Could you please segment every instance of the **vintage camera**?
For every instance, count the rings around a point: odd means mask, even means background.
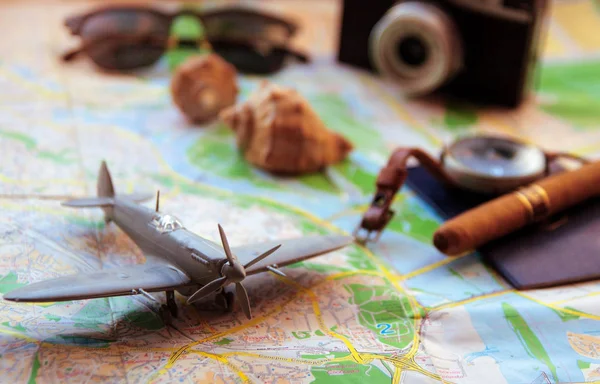
[[[338,61],[377,72],[395,82],[407,96],[416,96],[434,93],[441,93],[480,104],[491,104],[512,107],[519,105],[531,87],[537,73],[538,56],[549,0],[386,0],[368,1],[362,0],[344,0],[338,57]]]

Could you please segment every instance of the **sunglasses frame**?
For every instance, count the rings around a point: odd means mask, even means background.
[[[199,11],[185,8],[171,12],[166,11],[151,7],[139,5],[126,5],[122,6],[109,6],[97,8],[86,13],[67,17],[63,23],[73,36],[81,36],[81,31],[88,19],[103,13],[113,11],[128,11],[149,13],[163,20],[170,28],[175,19],[182,16],[191,16],[197,19],[203,25],[207,25],[211,20],[233,16],[251,18],[262,24],[274,24],[285,29],[287,34],[286,41],[290,39],[296,33],[298,26],[290,20],[271,14],[247,8],[237,8],[225,7]],[[211,47],[211,42],[220,43],[229,43],[255,49],[262,43],[270,44],[270,51],[282,53],[293,56],[300,61],[305,63],[310,60],[305,54],[292,50],[285,46],[263,40],[253,39],[248,40],[211,38],[205,35],[203,38],[191,40],[187,38],[180,38],[170,35],[164,50],[180,46],[181,43],[192,44],[198,47]],[[84,52],[97,42],[94,41],[64,53],[61,58],[65,61],[70,61],[80,53]],[[145,39],[145,35],[140,35],[136,38]],[[278,68],[271,68],[270,71],[276,71]]]
[[[170,25],[177,18],[181,16],[192,16],[198,18],[202,24],[204,24],[214,18],[230,16],[242,16],[256,18],[258,21],[278,24],[284,27],[288,32],[288,37],[292,37],[296,33],[298,26],[290,20],[271,14],[247,8],[219,8],[203,11],[198,11],[184,8],[176,11],[170,12],[146,6],[136,5],[128,5],[124,6],[110,6],[98,8],[83,14],[66,17],[64,24],[73,35],[79,35],[82,27],[88,19],[99,14],[110,11],[131,11],[148,12],[156,16],[163,18]]]

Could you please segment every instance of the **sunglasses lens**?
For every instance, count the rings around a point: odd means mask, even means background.
[[[262,54],[251,47],[235,44],[230,44],[223,42],[211,42],[214,51],[224,59],[236,67],[239,72],[250,74],[268,74],[279,70],[282,66],[285,54],[283,52],[273,51],[265,55]]]
[[[111,10],[95,15],[88,19],[82,28],[81,35],[85,43],[89,44],[87,51],[88,56],[98,65],[103,68],[125,70],[148,66],[158,61],[164,52],[169,33],[169,22],[162,17],[146,11],[134,10]]]
[[[134,69],[151,65],[159,60],[164,52],[164,49],[137,43],[128,44],[124,43],[103,43],[90,49],[88,52],[89,57],[99,66],[107,69],[124,70]]]

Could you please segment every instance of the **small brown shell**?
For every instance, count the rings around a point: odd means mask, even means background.
[[[312,173],[345,159],[354,146],[340,134],[328,130],[322,121],[305,99],[294,89],[282,87],[263,81],[258,89],[246,101],[235,106],[224,109],[220,114],[221,120],[235,131],[238,146],[247,161],[256,166],[274,173],[287,174],[295,174]]]
[[[219,112],[224,108],[233,105],[236,100],[238,92],[235,67],[215,54],[199,56],[192,56],[178,66],[171,80],[170,88],[173,102],[191,122],[204,122],[217,117]]]

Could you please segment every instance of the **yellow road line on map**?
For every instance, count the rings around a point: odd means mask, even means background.
[[[42,184],[47,185],[48,183],[52,183],[65,185],[80,186],[84,186],[86,182],[81,180],[67,179],[37,179],[33,180],[15,179],[9,177],[2,174],[0,174],[0,182],[11,184],[21,185],[24,184],[29,185]]]
[[[320,365],[325,364],[330,361],[326,359],[318,359],[314,360],[304,359],[291,358],[280,356],[271,356],[248,352],[228,352],[221,355],[222,356],[242,356],[256,358],[271,360],[279,361],[288,363],[292,363],[314,365]]]
[[[415,361],[413,356],[407,359],[405,354],[402,358],[398,358],[386,356],[380,356],[372,354],[362,354],[365,355],[369,355],[381,360],[384,360],[392,363],[396,368],[395,376],[396,374],[400,375],[403,370],[412,370],[434,379],[441,381],[443,380],[440,375],[435,374],[428,371],[419,366]]]
[[[339,357],[330,359],[307,359],[291,358],[279,356],[273,356],[265,355],[249,352],[242,352],[234,351],[221,354],[222,357],[237,356],[242,356],[256,358],[279,361],[294,364],[304,364],[316,366],[338,362],[349,361],[353,361],[354,359],[351,355],[343,357]],[[369,353],[359,353],[368,364],[374,359],[386,361],[391,363],[397,368],[395,374],[399,377],[403,369],[408,369],[413,370],[434,379],[441,380],[440,376],[427,371],[422,368],[411,358],[406,360],[397,358]]]
[[[466,253],[460,256],[446,257],[441,260],[428,265],[424,267],[420,268],[408,273],[402,275],[401,278],[403,280],[407,280],[414,277],[418,276],[431,271],[459,259],[468,255],[470,253]]]
[[[152,152],[159,165],[166,171],[170,173],[176,173],[165,160],[162,155],[162,154],[154,144],[154,143],[148,140],[139,134],[134,132],[123,129],[117,126],[112,126],[118,136],[121,136],[132,140],[138,142],[149,145]],[[190,182],[194,182],[193,180],[189,180]]]
[[[364,213],[369,207],[371,203],[366,203],[358,205],[352,207],[341,211],[331,216],[327,217],[321,220],[332,221],[336,220],[342,217],[358,213]],[[408,189],[401,189],[398,194],[395,195],[392,202],[392,205],[397,202],[401,193],[403,199],[411,198],[416,195],[412,190]]]
[[[392,381],[393,384],[397,384],[401,382],[400,381],[402,370],[398,367],[397,366],[393,376]]]
[[[9,329],[3,328],[5,327],[0,327],[0,333],[12,336],[23,339],[30,342],[38,343],[40,341],[23,334],[19,333]]]
[[[514,127],[502,119],[498,117],[487,114],[479,114],[479,124],[483,124],[487,123],[488,124],[497,130],[510,135],[516,135]]]
[[[17,118],[29,121],[34,121],[40,124],[51,128],[55,130],[64,132],[72,131],[76,129],[76,125],[67,124],[59,124],[55,123],[51,120],[44,117],[39,118],[20,113],[14,109],[12,105],[9,105],[9,107],[6,107],[0,104],[0,110],[4,110],[8,113]],[[0,103],[2,103],[1,99]]]
[[[309,295],[317,321],[323,332],[329,334],[330,336],[340,340],[344,343],[349,350],[354,359],[360,364],[364,364],[364,361],[360,355],[355,348],[346,337],[330,330],[325,324],[319,304],[317,295],[310,289],[304,287],[295,281],[287,277],[277,275],[276,277],[287,284],[292,286],[301,291]]]
[[[219,362],[224,364],[237,374],[244,383],[249,383],[250,381],[247,375],[238,367],[232,363],[228,361],[228,359],[220,355],[195,350],[189,352],[192,353],[197,354],[208,358],[216,360]]]
[[[449,308],[452,308],[468,304],[474,302],[495,297],[504,295],[510,293],[516,293],[516,290],[508,290],[504,291],[500,291],[482,295],[473,297],[463,300],[449,303],[427,308],[430,312],[437,311]]]
[[[358,78],[362,84],[368,88],[373,92],[378,94],[378,98],[386,103],[403,121],[423,135],[433,144],[437,146],[443,145],[443,141],[438,138],[427,130],[418,120],[411,116],[409,112],[403,107],[401,102],[393,97],[384,90],[374,84],[370,81],[366,80],[370,78],[369,75],[360,75],[359,73]]]
[[[590,31],[597,31],[600,27],[600,17],[595,3],[591,1],[576,1],[578,2],[556,3],[552,13],[553,21],[555,21],[572,40],[578,47],[587,52],[594,51],[600,48],[600,34],[596,33],[590,33]]]
[[[547,31],[546,36],[543,42],[541,47],[542,55],[545,58],[560,56],[566,52],[565,46],[557,34],[557,26],[553,25],[555,24],[552,16]]]
[[[219,355],[225,357],[233,356],[248,357],[278,361],[293,364],[305,364],[315,366],[321,366],[325,364],[347,361],[353,361],[354,359],[351,355],[329,359],[303,359],[278,356],[272,356],[249,352],[243,352],[233,351]],[[360,353],[361,357],[368,363],[375,359],[390,362],[397,368],[398,376],[405,369],[413,370],[434,379],[441,380],[440,376],[427,371],[420,367],[414,360],[414,358],[406,359],[402,359],[370,353]]]
[[[51,208],[36,206],[31,206],[20,204],[14,203],[13,200],[4,200],[0,203],[0,207],[7,209],[11,209],[17,211],[26,211],[43,213],[56,216],[65,216],[65,212],[59,209]]]
[[[34,92],[39,95],[43,96],[50,99],[56,100],[62,98],[58,96],[64,95],[66,94],[53,91],[50,90],[41,86],[36,82],[31,81],[24,78],[18,75],[11,71],[7,70],[4,66],[0,65],[0,74],[29,90]],[[65,98],[67,96],[62,96]]]
[[[169,191],[163,194],[161,192],[161,198],[165,197],[166,198],[172,198],[176,197],[182,193],[181,187],[178,185],[177,185]]]
[[[338,279],[352,276],[357,275],[367,275],[376,276],[380,277],[385,278],[385,276],[382,272],[367,270],[357,270],[353,271],[349,271],[339,272],[325,277],[325,280],[330,281]]]
[[[592,297],[600,295],[600,291],[596,291],[598,292],[594,292],[586,294],[582,296],[573,297],[565,299],[549,302],[549,304],[555,305],[562,304],[567,302],[581,299],[585,298]]]
[[[130,350],[137,350],[141,353],[149,351],[158,352],[172,352],[176,350],[176,348],[172,347],[171,348],[163,347],[138,347],[134,346],[130,347],[126,347]],[[74,346],[78,348],[81,346],[73,345]]]
[[[572,153],[580,156],[584,156],[596,153],[600,150],[600,143],[596,142],[596,143],[589,145],[584,146],[570,151]]]
[[[552,309],[565,313],[578,316],[595,320],[600,320],[600,316],[578,311],[565,308],[542,301],[526,294],[522,292],[516,291],[514,293],[529,300],[533,301],[539,304]]]
[[[349,361],[353,360],[352,356],[339,357],[330,359],[306,359],[294,358],[279,356],[272,356],[249,352],[240,352],[237,351],[233,352],[227,352],[220,355],[225,357],[230,356],[244,356],[248,357],[279,361],[296,364],[304,364],[318,366],[334,362]]]
[[[148,351],[157,352],[172,353],[178,349],[174,347],[151,347],[131,346],[127,346],[128,351],[132,351],[142,353],[147,353]],[[84,345],[70,344],[58,344],[46,342],[44,341],[34,340],[40,342],[40,344],[49,347],[54,347],[64,349],[76,349],[89,348],[93,349],[98,347],[88,347]],[[110,347],[114,347],[116,348],[121,346],[110,345]]]
[[[327,221],[333,221],[343,217],[358,213],[362,213],[366,211],[368,209],[369,205],[370,204],[364,204],[357,206],[338,212],[335,214],[326,218]]]

